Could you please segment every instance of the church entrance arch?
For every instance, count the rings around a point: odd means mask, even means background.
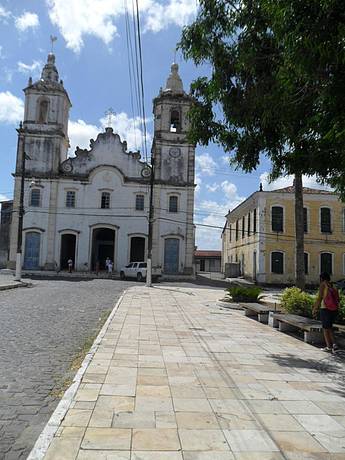
[[[130,262],[140,262],[145,261],[145,237],[137,236],[133,236],[130,240]]]
[[[73,266],[75,270],[76,264],[76,235],[71,233],[61,234],[61,239],[60,262],[60,270],[68,269],[68,261],[70,258],[73,262]]]
[[[102,227],[93,229],[92,236],[92,258],[91,262],[92,270],[96,270],[98,267],[101,271],[106,269],[105,262],[107,258],[111,259],[115,265],[115,230],[106,227]]]

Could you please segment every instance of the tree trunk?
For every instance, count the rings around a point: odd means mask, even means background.
[[[305,278],[304,255],[304,217],[303,194],[303,189],[302,174],[295,174],[294,186],[295,190],[295,222],[296,252],[295,256],[296,268],[296,286],[303,290],[305,287]]]

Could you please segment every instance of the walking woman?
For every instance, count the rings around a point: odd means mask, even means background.
[[[331,282],[330,276],[327,272],[320,274],[320,283],[319,292],[313,308],[313,314],[316,318],[320,310],[320,319],[322,323],[324,337],[326,344],[326,346],[323,351],[335,353],[338,349],[338,347],[335,342],[333,331],[333,324],[337,315],[339,307],[339,295],[338,291]]]

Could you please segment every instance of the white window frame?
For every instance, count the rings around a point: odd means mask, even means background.
[[[280,250],[274,250],[270,252],[270,272],[271,274],[280,276],[285,274],[286,270],[285,269],[285,261],[286,257],[285,256],[285,252]],[[283,256],[283,273],[277,273],[272,271],[272,254],[275,253],[281,253]]]

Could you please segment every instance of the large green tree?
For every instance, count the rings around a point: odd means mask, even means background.
[[[197,64],[210,64],[209,74],[193,82],[192,91],[197,102],[190,112],[191,124],[190,139],[205,145],[212,141],[220,144],[229,155],[233,165],[249,172],[256,169],[263,155],[269,158],[272,164],[271,179],[291,173],[295,178],[296,283],[302,289],[305,283],[304,264],[303,195],[302,175],[315,175],[322,181],[329,182],[345,195],[345,182],[340,173],[345,169],[345,96],[344,92],[345,60],[345,16],[342,0],[244,0],[240,1],[218,0],[201,0],[198,15],[194,23],[184,28],[179,46],[182,50],[185,58],[191,59]]]

